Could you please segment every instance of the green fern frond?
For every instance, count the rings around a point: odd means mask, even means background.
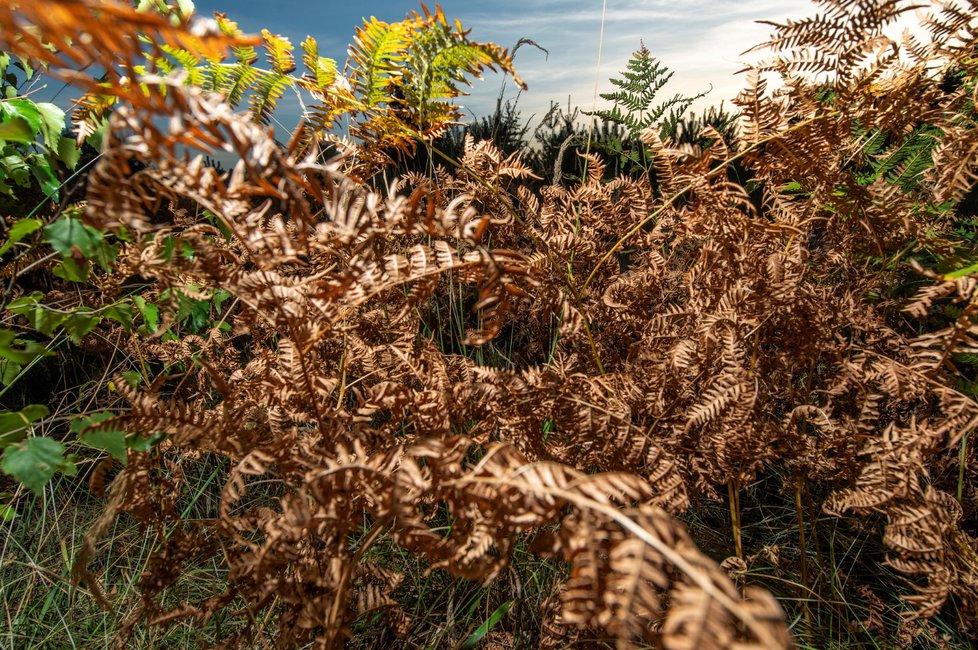
[[[215,12],[214,16],[217,24],[221,32],[229,36],[239,37],[244,36],[244,32],[238,28],[238,23],[229,19],[226,14]],[[232,54],[237,62],[251,65],[255,64],[258,59],[257,52],[254,47],[249,46],[232,48]]]
[[[423,4],[424,16],[412,15],[417,24],[413,30],[406,67],[400,82],[400,88],[413,115],[412,121],[421,133],[427,136],[435,135],[460,117],[458,108],[451,105],[448,101],[464,94],[459,85],[471,86],[470,77],[480,78],[484,69],[501,70],[512,74],[516,83],[525,89],[525,85],[513,69],[511,58],[507,50],[491,43],[481,43],[469,40],[468,33],[457,20],[450,24],[438,6],[433,14]]]
[[[175,72],[177,68],[176,64],[168,58],[164,56],[155,57],[152,61],[154,69],[161,75],[166,76]]]
[[[260,72],[256,70],[257,78],[253,84],[249,105],[250,111],[253,117],[257,122],[267,125],[278,103],[285,91],[293,82],[291,77],[276,71]]]
[[[201,59],[189,51],[168,45],[164,45],[160,48],[175,62],[179,68],[187,74],[187,79],[186,83],[190,85],[202,85],[204,78],[203,71],[201,68]],[[170,72],[165,65],[158,65],[162,71]],[[174,65],[170,70],[177,69]]]
[[[350,77],[355,89],[367,106],[374,107],[386,102],[390,97],[390,87],[401,73],[401,65],[407,57],[406,49],[411,39],[413,21],[407,20],[390,25],[371,16],[357,32],[349,52],[353,69]]]
[[[294,48],[289,39],[279,35],[275,35],[264,28],[261,33],[264,40],[264,44],[266,51],[266,58],[273,71],[282,75],[286,75],[292,73],[296,69],[296,65],[293,53]]]
[[[319,55],[317,42],[311,37],[307,37],[302,44],[303,53],[302,61],[309,75],[303,75],[307,83],[303,85],[311,90],[323,91],[335,82],[337,74],[337,64],[335,60],[327,57],[323,57]]]
[[[245,95],[254,84],[259,75],[259,71],[255,68],[249,65],[242,63],[224,67],[226,74],[222,77],[219,89],[224,93],[229,103],[233,106],[240,104]]]
[[[671,79],[674,73],[653,57],[644,44],[633,54],[620,78],[610,78],[610,83],[620,89],[613,92],[600,94],[602,98],[614,104],[610,109],[584,112],[607,122],[625,127],[630,138],[635,139],[645,129],[663,124],[665,130],[671,130],[686,113],[694,101],[705,96],[706,92],[689,97],[679,94],[655,106],[656,96]]]
[[[941,130],[931,125],[923,124],[904,137],[895,139],[884,131],[877,129],[869,131],[864,128],[854,129],[854,135],[862,140],[862,154],[869,166],[870,172],[865,182],[870,182],[883,177],[888,183],[900,186],[903,191],[910,192],[917,188],[920,181],[933,164],[932,154],[942,134]]]

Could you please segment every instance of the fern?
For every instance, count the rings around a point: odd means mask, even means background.
[[[251,113],[255,120],[262,124],[267,124],[276,108],[279,101],[287,89],[292,85],[293,81],[288,75],[273,71],[258,74],[253,84],[249,101],[249,106]]]
[[[900,187],[904,192],[911,192],[917,189],[928,171],[933,165],[933,153],[940,140],[941,130],[935,126],[924,124],[913,129],[910,133],[903,137],[894,136],[878,129],[871,131],[859,128],[854,129],[854,137],[866,141],[861,155],[868,161],[869,171],[861,176],[863,183],[871,183],[880,178]]]
[[[664,121],[673,123],[679,120],[696,100],[705,96],[706,92],[690,97],[678,94],[667,100],[654,104],[659,93],[675,74],[653,57],[643,42],[638,50],[634,52],[620,78],[612,78],[610,82],[621,90],[600,95],[603,99],[613,102],[613,108],[584,113],[626,128],[629,139],[637,139],[643,130],[660,125]]]
[[[417,25],[417,20],[407,19],[401,22],[390,24],[372,17],[365,21],[363,26],[358,28],[350,52],[350,62],[352,66],[350,74],[351,82],[357,94],[368,107],[376,107],[390,100],[395,82],[401,73],[401,66],[407,58],[407,48],[411,40],[413,30]]]
[[[295,61],[293,53],[294,48],[288,38],[273,34],[266,30],[262,30],[262,35],[265,46],[267,59],[272,71],[281,75],[287,75],[293,72],[296,67]]]
[[[303,87],[313,92],[317,92],[321,94],[336,81],[338,72],[336,61],[330,58],[319,55],[317,42],[309,37],[302,42],[303,55],[302,59],[309,76],[304,76],[302,80]]]

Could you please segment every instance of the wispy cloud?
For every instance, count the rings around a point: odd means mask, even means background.
[[[530,38],[549,50],[549,58],[529,46],[517,52],[516,67],[531,88],[519,98],[523,115],[544,114],[552,100],[591,109],[596,92],[610,91],[609,77],[618,75],[642,39],[652,53],[676,73],[664,93],[696,94],[713,87],[708,97],[698,103],[703,106],[732,100],[744,82],[733,74],[742,67],[740,53],[766,38],[771,28],[753,22],[760,19],[777,20],[811,14],[813,5],[807,0],[608,0],[603,14],[601,0],[442,0],[443,11],[472,29],[472,37],[509,46],[521,38]],[[345,58],[345,50],[362,16],[375,15],[382,20],[397,20],[416,5],[393,0],[373,0],[352,4],[281,0],[271,4],[254,0],[197,0],[199,11],[224,10],[240,21],[244,29],[255,31],[263,27],[289,36],[296,44],[309,33],[321,41],[323,51],[341,60]],[[469,111],[479,116],[491,112],[503,78],[489,74],[485,80],[476,82],[464,104]],[[604,40],[598,64],[602,16],[604,20]],[[283,113],[280,117],[286,124],[292,116]],[[512,97],[515,92],[511,85],[507,94]]]
[[[550,51],[548,60],[533,50],[519,53],[516,67],[531,87],[519,103],[526,113],[543,113],[552,99],[565,102],[569,94],[571,104],[590,108],[594,101],[596,79],[598,93],[610,91],[609,77],[616,76],[642,41],[675,75],[663,93],[695,94],[712,88],[712,92],[698,103],[699,107],[731,100],[743,86],[743,78],[734,74],[743,67],[741,53],[769,36],[770,27],[754,22],[761,19],[776,20],[810,14],[813,5],[804,0],[694,0],[682,3],[660,0],[608,0],[604,20],[605,37],[601,53],[601,67],[597,68],[602,16],[601,1],[558,0],[533,4],[521,10],[513,2],[497,3],[505,7],[460,9],[459,17],[474,28],[473,35],[507,44],[521,37],[532,38]],[[474,112],[491,106],[492,93],[478,88],[467,102]]]

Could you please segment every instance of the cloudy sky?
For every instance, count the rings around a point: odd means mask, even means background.
[[[549,51],[549,58],[535,48],[523,46],[516,55],[516,67],[530,87],[518,103],[524,117],[543,115],[552,101],[588,108],[593,105],[596,80],[599,93],[611,90],[607,79],[625,67],[630,54],[639,47],[640,39],[675,75],[662,94],[694,94],[712,88],[711,94],[697,106],[730,102],[743,84],[743,75],[733,75],[741,66],[742,52],[770,35],[770,27],[754,22],[763,19],[778,21],[815,13],[809,0],[606,0],[604,12],[604,43],[599,49],[602,21],[602,0],[442,0],[441,5],[449,19],[459,18],[475,40],[491,41],[510,48],[519,38],[531,38]],[[363,17],[372,15],[387,22],[402,20],[407,12],[421,7],[408,0],[363,0],[356,2],[297,0],[195,0],[199,14],[207,15],[214,11],[224,11],[246,31],[258,32],[262,27],[290,38],[296,46],[309,34],[320,42],[320,53],[345,62],[347,45]],[[479,116],[491,112],[503,78],[493,75],[477,83],[463,103],[469,112]],[[281,117],[297,109],[282,105]],[[506,97],[516,95],[510,83]]]

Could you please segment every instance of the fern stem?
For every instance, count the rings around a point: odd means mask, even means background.
[[[730,513],[735,551],[736,556],[740,559],[743,560],[743,552],[741,532],[741,525],[739,495],[739,481],[735,478],[727,481]]]
[[[959,460],[957,494],[956,494],[958,502],[963,506],[964,505],[963,496],[963,492],[965,477],[965,473],[968,443],[970,435],[970,431],[962,437],[960,447],[959,456]]]
[[[803,509],[802,493],[805,486],[805,479],[801,476],[797,476],[795,484],[795,504],[796,508],[800,554],[800,567],[802,587],[802,597],[801,601],[804,617],[809,629],[811,629],[812,618],[810,609],[808,603],[808,594],[811,592],[807,559],[807,552],[805,528]]]

